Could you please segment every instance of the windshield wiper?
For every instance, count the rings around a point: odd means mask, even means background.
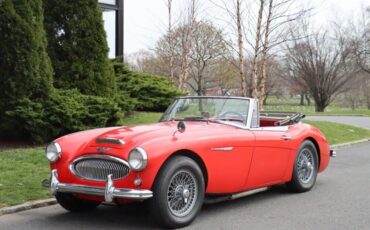
[[[170,120],[181,121],[207,121],[207,119],[203,117],[199,117],[195,116],[193,117],[175,117],[170,119]]]

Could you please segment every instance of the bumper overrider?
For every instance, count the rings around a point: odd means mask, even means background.
[[[105,188],[101,187],[88,186],[73,184],[61,183],[58,181],[58,177],[57,170],[53,169],[51,172],[51,180],[47,183],[43,183],[45,187],[49,187],[52,194],[54,195],[58,192],[65,193],[82,194],[96,196],[100,196],[104,197],[106,202],[112,202],[114,198],[120,198],[138,200],[142,200],[147,199],[152,197],[153,195],[152,191],[148,190],[127,189],[123,188],[115,188],[113,178],[112,180],[112,175],[108,175]]]

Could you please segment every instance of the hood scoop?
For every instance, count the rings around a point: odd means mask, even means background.
[[[125,143],[126,142],[122,140],[117,138],[112,138],[107,137],[103,138],[97,138],[96,141],[98,143],[107,143],[111,144],[124,145]]]

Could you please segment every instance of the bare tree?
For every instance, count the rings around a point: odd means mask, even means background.
[[[167,76],[168,74],[168,64],[167,66],[168,59],[166,55],[157,55],[157,53],[151,52],[146,50],[142,50],[137,52],[136,52],[129,55],[124,59],[129,63],[127,63],[130,68],[136,71],[148,73],[158,75],[163,75]]]
[[[182,26],[185,26],[185,33],[182,40],[182,54],[181,71],[179,77],[178,89],[182,91],[185,91],[188,78],[189,70],[189,58],[190,50],[192,45],[191,41],[193,40],[191,38],[194,30],[194,26],[196,21],[197,3],[197,0],[191,0],[191,3],[188,11],[186,17],[185,21]]]
[[[194,26],[194,30],[192,38],[192,48],[189,55],[190,61],[190,70],[189,77],[193,80],[187,82],[190,87],[199,95],[204,95],[207,87],[213,87],[215,79],[214,78],[214,72],[212,67],[222,58],[228,53],[228,51],[222,31],[214,27],[211,23],[207,22],[197,22]]]
[[[315,33],[311,36],[307,36],[304,40],[294,41],[292,46],[289,46],[286,56],[286,64],[288,67],[287,71],[291,71],[294,76],[301,79],[307,87],[315,102],[315,110],[322,113],[338,93],[340,93],[343,88],[350,79],[353,71],[353,66],[349,61],[350,49],[347,42],[342,37],[330,38],[327,32],[323,33]],[[305,29],[306,36],[309,30]]]
[[[213,66],[226,56],[231,56],[225,42],[223,31],[215,27],[212,23],[204,21],[195,21],[190,43],[192,44],[188,54],[188,76],[185,83],[185,88],[193,91],[199,95],[203,95],[207,87],[212,87],[216,82],[214,74],[215,70]],[[181,65],[183,62],[184,40],[187,35],[188,25],[180,25],[172,31],[174,68],[175,82],[180,83],[180,79],[177,79],[176,76],[180,76],[182,70]],[[158,41],[154,51],[157,61],[151,60],[151,64],[160,63],[164,60],[168,60],[168,51],[170,48],[168,42],[166,42],[168,35],[166,34]],[[164,66],[168,66],[166,62]]]
[[[214,83],[215,87],[218,87],[221,93],[221,95],[243,95],[243,93],[238,91],[240,91],[240,82],[237,77],[238,76],[240,72],[238,66],[233,63],[238,61],[236,60],[231,60],[235,57],[229,56],[226,57],[218,61],[216,65],[214,67],[214,72],[215,76]]]
[[[239,90],[238,94],[244,96],[248,96],[247,66],[246,64],[245,55],[246,49],[245,44],[245,40],[246,40],[244,31],[245,29],[244,21],[245,15],[242,14],[245,10],[245,7],[243,7],[243,3],[248,2],[245,0],[219,0],[209,0],[213,5],[223,10],[227,13],[228,16],[229,17],[220,19],[230,25],[232,25],[232,27],[235,31],[236,44],[225,39],[225,44],[227,44],[231,52],[234,52],[238,57],[237,59],[232,56],[227,57],[231,59],[229,59],[228,63],[233,65],[238,68],[238,73],[240,81],[239,87],[242,91]],[[230,18],[232,23],[230,24]],[[215,17],[220,20],[217,16]]]
[[[238,43],[239,66],[239,76],[241,80],[242,96],[246,97],[248,93],[247,86],[247,81],[245,72],[244,57],[244,47],[243,38],[242,27],[241,8],[241,0],[237,0],[236,3],[236,16],[237,20],[236,20]]]
[[[174,79],[174,50],[173,43],[172,24],[172,0],[167,0],[168,18],[168,38],[169,54],[168,52],[169,60],[169,67],[170,79],[173,83]]]
[[[274,48],[281,47],[282,44],[300,38],[292,36],[289,32],[292,23],[302,18],[308,18],[311,11],[312,11],[313,7],[307,7],[300,2],[296,0],[268,0],[268,6],[267,15],[262,27],[262,33],[264,38],[262,42],[263,43],[262,48],[261,54],[262,56],[260,66],[261,64],[261,69],[259,74],[258,85],[258,97],[261,108],[263,111],[263,103],[265,96],[266,88],[266,84],[268,84],[267,73],[268,72],[267,68],[268,68],[267,64],[269,56],[272,52]]]
[[[259,11],[258,16],[256,33],[255,38],[254,54],[252,64],[252,97],[254,98],[258,98],[258,55],[260,51],[261,35],[262,20],[263,16],[263,12],[265,0],[259,0],[260,4],[259,5]]]
[[[358,64],[361,69],[369,74],[370,74],[370,7],[367,7],[369,8],[362,10],[364,11],[362,17],[358,23],[360,28],[359,27],[358,35],[355,41],[355,52]]]
[[[258,95],[260,109],[261,111],[265,110],[263,108],[266,95],[266,89],[265,84],[266,86],[267,72],[266,68],[267,62],[267,53],[269,46],[269,39],[270,27],[272,18],[273,10],[273,0],[269,0],[268,15],[266,21],[266,22],[263,47],[262,52],[262,58],[261,77],[259,85],[259,97]]]

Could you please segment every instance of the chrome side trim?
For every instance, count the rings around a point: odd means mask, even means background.
[[[232,151],[233,149],[233,147],[221,147],[217,148],[211,148],[212,151]]]
[[[126,143],[122,140],[117,138],[112,138],[106,137],[108,138],[97,138],[96,141],[98,143],[106,143],[115,144],[122,145]]]
[[[112,202],[114,198],[121,198],[141,200],[147,199],[153,197],[153,192],[149,190],[126,189],[122,188],[115,188],[113,180],[108,175],[106,187],[101,187],[85,186],[81,185],[73,184],[60,183],[58,180],[57,171],[58,170],[54,169],[51,174],[52,176],[50,186],[50,190],[54,195],[58,192],[65,193],[69,193],[91,195],[104,197],[106,202]]]
[[[249,129],[252,131],[269,131],[284,132],[288,131],[288,126],[269,126],[265,127],[253,128]]]
[[[80,157],[76,159],[71,163],[69,167],[71,172],[76,176],[80,178],[86,180],[97,181],[101,181],[103,180],[93,179],[87,179],[78,175],[78,174],[75,169],[75,164],[82,160],[89,159],[98,159],[115,161],[122,164],[126,165],[129,169],[129,170],[128,174],[131,170],[131,168],[127,162],[119,158],[108,155],[100,155],[93,154],[89,155],[85,155]],[[119,178],[117,179],[121,179],[123,178]]]
[[[231,197],[232,200],[247,196],[255,194],[261,192],[266,191],[270,188],[268,187],[264,187],[256,189],[243,192],[239,193],[233,194]]]

